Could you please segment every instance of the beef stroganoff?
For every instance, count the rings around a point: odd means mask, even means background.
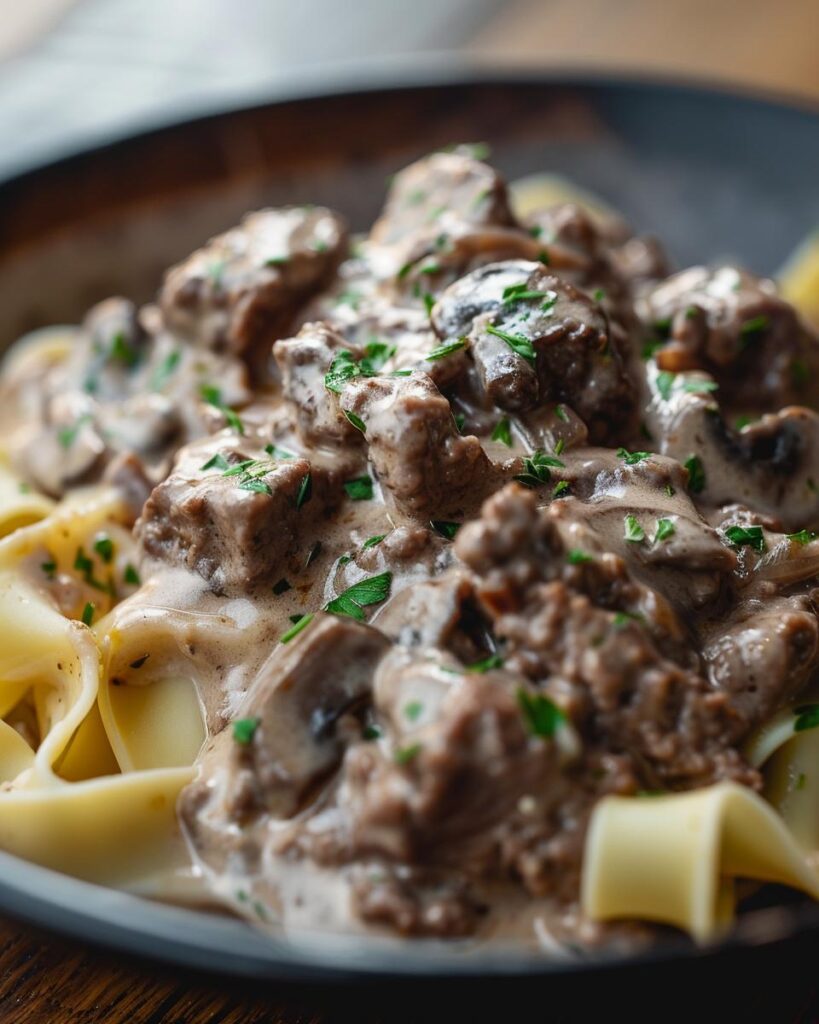
[[[633,234],[614,212],[553,196],[544,204],[512,199],[504,181],[472,146],[429,155],[396,175],[370,234],[351,238],[341,215],[318,206],[259,210],[167,272],[155,303],[139,309],[122,297],[97,304],[80,327],[40,330],[12,347],[2,373],[3,460],[0,466],[0,848],[93,881],[180,899],[193,876],[210,899],[261,925],[480,940],[514,936],[551,948],[651,939],[655,922],[706,940],[723,934],[739,908],[737,882],[778,883],[819,899],[819,413],[819,339],[772,282],[730,265],[670,271],[659,244]]]

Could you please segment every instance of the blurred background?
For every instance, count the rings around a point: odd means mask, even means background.
[[[611,70],[691,76],[763,90],[777,90],[819,102],[819,0],[569,0],[315,0],[0,0],[0,129],[6,144],[0,149],[0,177],[63,148],[73,148],[144,123],[276,90],[295,92],[312,79],[362,75],[368,66],[388,67],[398,74],[444,53],[464,61],[488,60],[496,64]]]

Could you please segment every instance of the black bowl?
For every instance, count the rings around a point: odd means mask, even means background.
[[[543,169],[565,175],[618,207],[636,228],[659,234],[679,265],[732,256],[758,272],[773,273],[819,221],[819,113],[791,104],[680,84],[487,72],[473,79],[440,74],[397,86],[374,83],[264,102],[147,131],[26,171],[0,185],[0,345],[33,327],[78,319],[91,302],[115,292],[146,300],[154,293],[164,268],[255,205],[317,201],[339,208],[357,229],[367,227],[380,207],[388,174],[426,151],[457,141],[487,140],[495,162],[510,178]],[[778,989],[819,947],[819,908],[798,903],[748,915],[730,940],[702,950],[673,939],[636,958],[586,956],[576,960],[547,959],[510,948],[465,956],[435,946],[376,942],[270,939],[233,920],[154,904],[75,881],[0,854],[0,911],[127,952],[227,976],[333,982],[454,983],[483,999],[525,982],[553,994],[570,985],[574,999],[644,984],[646,976],[675,988],[674,1007],[719,979],[720,996],[735,1012],[762,955],[767,970],[776,962]]]

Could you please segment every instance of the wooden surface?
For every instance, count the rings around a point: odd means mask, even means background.
[[[477,21],[446,19],[446,3],[432,3],[428,33],[414,31],[423,21],[414,2],[414,30],[371,34],[361,46],[362,26],[372,28],[374,19],[361,9],[392,10],[391,2],[344,7],[345,20],[324,35],[336,46],[308,53],[280,33],[277,40],[253,27],[248,0],[207,0],[214,30],[168,34],[175,8],[187,20],[196,6],[173,0],[98,0],[72,4],[71,0],[0,0],[4,20],[0,26],[0,57],[17,54],[0,72],[0,123],[9,156],[24,151],[36,156],[38,145],[81,138],[91,127],[122,126],[129,119],[167,110],[167,101],[205,95],[215,100],[250,80],[271,81],[284,68],[319,59],[325,64],[408,48],[423,50],[457,45],[463,52],[497,61],[694,75],[766,89],[781,89],[819,100],[819,2],[815,0],[518,0],[505,4],[483,3]],[[270,986],[265,991],[215,982],[136,963],[0,919],[0,1024],[223,1024],[392,1023],[398,1016],[373,1004],[369,995],[329,1005],[310,992]],[[819,1020],[815,970],[783,1002],[776,999],[776,977],[762,992],[757,1020],[811,1024]],[[546,990],[541,1000],[509,1008],[510,1020],[553,1020]],[[212,45],[234,21],[240,8],[245,28],[211,60]],[[595,1019],[633,1018],[626,1005],[612,1006]],[[451,1021],[472,1019],[454,1009]],[[55,33],[43,37],[44,29],[57,22]],[[271,5],[253,4],[260,13]],[[671,1019],[666,1009],[656,1019]],[[711,1019],[706,1010],[697,1021]],[[765,1002],[767,987],[775,993]]]

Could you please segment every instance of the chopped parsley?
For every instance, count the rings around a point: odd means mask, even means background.
[[[569,417],[564,406],[562,405],[557,405],[554,411],[557,418],[564,422],[569,422]]]
[[[676,528],[673,522],[667,518],[659,518],[656,523],[656,529],[654,537],[654,543],[658,543],[664,541],[675,534]]]
[[[265,446],[265,451],[272,459],[289,460],[295,458],[295,455],[287,450],[274,444],[269,444]]]
[[[698,455],[692,454],[683,464],[689,475],[688,488],[692,493],[697,494],[702,492],[706,485],[706,477],[704,468],[701,460]]]
[[[40,566],[41,571],[50,579],[54,579],[56,574],[57,567],[57,563],[53,558],[48,561],[41,563]]]
[[[420,753],[422,746],[419,742],[411,745],[397,749],[394,755],[394,759],[397,764],[402,766],[408,764]]]
[[[386,535],[378,535],[367,538],[362,545],[362,549],[368,549],[378,545],[382,541],[383,541]]]
[[[157,391],[161,389],[176,370],[181,359],[181,350],[175,349],[168,354],[154,371],[151,380],[151,386],[153,390]]]
[[[464,428],[466,419],[465,415],[462,413],[454,413],[453,418],[457,429],[459,433],[463,433]]]
[[[364,740],[370,742],[381,738],[383,734],[379,726],[375,724],[369,724],[364,727],[362,734]]]
[[[491,440],[501,442],[508,447],[512,447],[512,440],[510,420],[504,416],[495,426],[491,435]]]
[[[357,312],[359,304],[363,298],[363,293],[355,289],[347,289],[338,294],[335,300],[335,306],[348,305]]]
[[[734,525],[724,529],[724,535],[734,547],[748,546],[760,553],[766,551],[766,545],[763,530],[761,526],[753,526],[745,527],[738,525]]]
[[[530,340],[523,336],[507,333],[490,324],[486,328],[487,332],[499,338],[503,341],[517,354],[533,365],[535,361],[536,355],[534,348]]]
[[[413,722],[417,721],[423,712],[423,704],[419,701],[412,701],[404,706],[403,711],[404,715],[408,720]]]
[[[346,419],[358,430],[364,434],[366,431],[366,426],[362,419],[354,413],[347,410],[343,410]]]
[[[72,425],[59,429],[57,435],[58,442],[62,448],[67,449],[71,448],[75,441],[82,427],[92,419],[91,415],[86,413],[80,416]]]
[[[222,471],[229,471],[231,467],[225,457],[220,453],[216,453],[200,467],[200,471],[205,471],[212,468],[216,468]]]
[[[304,475],[301,481],[299,487],[296,497],[296,508],[299,509],[310,500],[312,493],[312,477],[310,471]],[[268,493],[271,493],[269,486],[265,484]]]
[[[110,585],[95,578],[94,573],[94,564],[92,559],[87,556],[82,546],[77,548],[73,568],[82,573],[84,582],[96,589],[105,592],[110,593],[112,589]]]
[[[520,687],[517,693],[517,700],[528,728],[531,733],[542,738],[551,738],[559,727],[565,720],[565,714],[546,695],[539,693],[532,693]]]
[[[123,576],[124,582],[130,585],[140,586],[141,580],[137,570],[131,563],[128,563],[124,570]]]
[[[565,447],[565,439],[560,437],[554,446],[554,454],[557,456],[561,455]]]
[[[249,745],[252,741],[261,723],[260,718],[256,717],[236,719],[232,725],[232,736],[235,742],[243,746]]]
[[[593,294],[593,298],[595,302],[600,303],[605,300],[606,296],[605,291],[601,288],[597,288]]]
[[[113,558],[114,552],[114,546],[112,540],[104,534],[96,540],[93,546],[96,552],[106,564],[110,564]]]
[[[95,605],[91,602],[87,602],[84,607],[81,616],[81,620],[86,626],[90,626],[92,623],[95,610]]]
[[[362,622],[365,617],[363,608],[382,602],[389,596],[392,580],[392,572],[385,572],[378,575],[360,580],[326,605],[325,610],[333,614],[347,616]]]
[[[756,335],[767,329],[770,324],[769,317],[763,313],[744,322],[740,328],[740,335],[747,340],[751,340],[752,336]]]
[[[570,549],[566,555],[566,561],[571,565],[578,565],[593,561],[593,556],[579,549]]]
[[[311,613],[297,616],[293,626],[280,637],[280,642],[284,644],[288,643],[308,626],[315,616]]]
[[[529,289],[526,282],[509,286],[503,290],[502,297],[504,304],[512,305],[518,302],[530,300],[543,300],[539,309],[543,312],[551,312],[557,300],[557,293],[552,290],[543,291],[534,289]]]
[[[648,361],[654,358],[658,350],[664,347],[664,340],[652,339],[644,343],[641,352],[641,357],[644,361]]]
[[[617,457],[623,460],[626,465],[634,465],[652,457],[652,452],[642,451],[629,452],[625,447],[619,447],[616,452]]]
[[[658,374],[656,379],[657,389],[664,401],[669,401],[676,376],[675,372],[663,371]]]
[[[794,732],[802,732],[819,727],[819,703],[812,703],[795,708],[795,713]]]
[[[133,368],[139,362],[139,350],[129,341],[124,332],[120,331],[113,336],[109,355],[110,359],[119,361],[129,368]]]
[[[629,542],[638,543],[645,540],[645,531],[633,514],[627,514],[624,518],[624,539]]]
[[[800,530],[800,531],[786,535],[787,539],[801,545],[804,545],[813,541],[817,538],[817,534],[815,532],[805,529]]]
[[[570,489],[570,483],[566,480],[560,480],[555,486],[552,491],[552,497],[556,498]]]
[[[449,355],[466,347],[466,338],[462,338],[457,341],[442,345],[435,348],[424,356],[427,361],[433,361],[444,358]]]
[[[734,426],[737,431],[740,431],[746,426],[753,422],[752,417],[747,415],[741,415],[736,418]]]
[[[476,662],[471,664],[466,667],[467,672],[482,674],[488,671],[503,667],[503,660],[498,653],[493,653]]]
[[[720,386],[714,381],[694,379],[684,382],[683,390],[688,393],[704,393],[715,392]]]
[[[347,494],[352,500],[357,501],[369,500],[373,498],[373,482],[370,476],[365,475],[360,477],[349,480],[344,483],[344,488]]]
[[[349,380],[360,375],[360,369],[352,353],[348,350],[342,349],[334,358],[329,370],[325,375],[324,382],[326,388],[338,394],[342,392],[344,384]]]
[[[427,315],[430,316],[434,307],[436,300],[434,295],[429,292],[424,292],[422,298]]]
[[[238,414],[224,403],[220,389],[216,387],[208,385],[203,385],[200,390],[200,395],[205,402],[220,411],[224,416],[229,426],[241,435],[245,435],[245,428]]]
[[[641,615],[626,611],[618,611],[614,616],[613,623],[614,627],[619,629],[631,622],[642,622],[643,618]]]
[[[456,522],[440,521],[431,521],[430,524],[433,529],[447,540],[453,540],[461,527],[462,524]]]
[[[547,455],[543,450],[536,450],[532,455],[523,459],[523,471],[513,478],[527,487],[533,488],[549,482],[551,478],[551,468],[565,468],[565,464],[558,457]]]

